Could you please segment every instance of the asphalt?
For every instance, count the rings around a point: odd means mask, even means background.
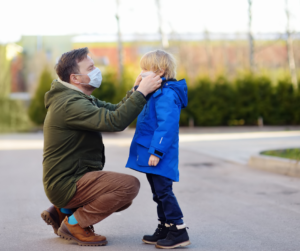
[[[253,139],[239,139],[203,140],[192,142],[186,141],[181,143],[180,152],[180,183],[174,183],[174,190],[182,209],[192,244],[184,249],[189,250],[244,251],[300,251],[300,179],[265,172],[249,168],[245,163],[236,161],[229,156],[235,156],[233,149],[239,149],[243,146],[248,149],[244,154],[248,156],[252,152],[257,151],[256,143],[269,145],[274,148],[282,146],[284,141],[288,147],[290,140],[297,136],[265,138],[260,136]],[[151,245],[143,244],[141,240],[143,235],[153,233],[157,225],[155,204],[152,200],[150,189],[144,174],[124,168],[128,155],[128,141],[132,135],[132,130],[117,134],[105,134],[107,163],[104,170],[127,173],[135,176],[141,181],[141,190],[133,204],[128,210],[114,214],[95,226],[96,233],[107,236],[108,245],[104,247],[82,247],[73,242],[64,240],[54,235],[52,228],[44,223],[40,216],[41,212],[50,205],[44,193],[42,182],[42,150],[39,144],[26,150],[26,145],[30,146],[32,141],[39,142],[43,139],[41,133],[5,135],[0,136],[0,143],[7,141],[24,143],[20,150],[18,147],[0,147],[0,251],[28,250],[32,251],[39,250],[116,250],[152,250],[156,248]],[[226,133],[226,131],[183,131],[181,137],[186,135]],[[239,133],[248,133],[243,131]]]

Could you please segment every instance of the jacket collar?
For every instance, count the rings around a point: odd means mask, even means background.
[[[59,82],[65,86],[66,87],[70,89],[72,89],[79,92],[83,93],[79,88],[71,84],[64,81],[62,81],[58,76],[57,81]]]
[[[162,92],[163,88],[164,87],[166,83],[173,81],[178,81],[175,79],[168,79],[162,78],[162,80],[161,87],[160,87],[155,91],[151,93],[148,96],[147,94],[146,100],[148,101],[152,95],[155,97],[159,96]]]

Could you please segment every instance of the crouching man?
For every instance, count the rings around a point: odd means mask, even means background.
[[[132,90],[128,92],[125,98],[117,104],[111,104],[97,99],[91,95],[95,89],[100,87],[102,79],[100,70],[94,66],[93,60],[89,57],[87,48],[72,50],[62,55],[56,66],[56,71],[59,78],[53,81],[51,88],[45,95],[45,105],[48,110],[44,125],[43,183],[45,192],[48,198],[53,205],[48,209],[42,212],[41,216],[46,223],[52,225],[55,233],[66,239],[73,239],[80,245],[90,245],[94,246],[107,244],[106,236],[94,234],[93,225],[101,221],[113,213],[128,208],[138,193],[140,186],[138,179],[129,175],[114,172],[102,171],[105,163],[104,146],[102,140],[101,132],[115,132],[124,130],[139,114],[146,103],[146,96],[161,86],[161,80],[159,76],[152,75],[142,79],[138,77],[135,85],[139,85],[136,91]]]

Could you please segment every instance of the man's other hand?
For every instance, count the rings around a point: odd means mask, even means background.
[[[158,162],[159,164],[160,158],[156,157],[155,155],[151,155],[149,159],[148,164],[150,166],[157,166]]]
[[[135,82],[133,89],[134,91],[134,87],[139,85],[142,80],[142,79],[141,75],[138,75]]]
[[[140,83],[138,88],[136,89],[139,91],[145,96],[149,95],[148,94],[153,92],[158,89],[161,85],[162,81],[159,75],[151,74],[143,79]]]

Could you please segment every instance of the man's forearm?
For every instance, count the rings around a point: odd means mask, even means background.
[[[96,103],[98,108],[102,107],[107,109],[111,111],[115,111],[117,109],[123,104],[124,104],[126,100],[130,97],[133,92],[131,89],[130,91],[128,91],[126,95],[119,103],[115,104],[108,103],[104,101],[102,101],[98,99],[96,99]]]

